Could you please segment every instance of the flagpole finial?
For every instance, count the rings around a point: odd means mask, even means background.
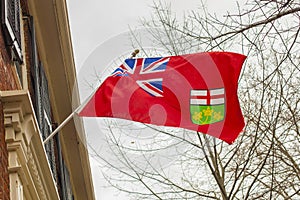
[[[134,52],[132,52],[131,56],[132,54],[131,58],[133,58],[139,53],[139,49],[135,49],[137,50],[134,50]]]

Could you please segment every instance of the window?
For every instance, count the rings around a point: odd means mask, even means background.
[[[17,183],[17,196],[18,200],[23,200],[24,199],[23,196],[24,196],[23,191],[23,187],[21,183],[20,182],[19,180]]]
[[[23,59],[21,47],[21,39],[20,12],[20,0],[2,0],[2,23],[4,30],[5,39],[6,45],[11,47],[13,51],[12,52],[12,57],[18,61],[18,62],[22,63]]]
[[[29,89],[31,96],[31,98],[43,140],[47,138],[56,127],[56,126],[52,119],[52,116],[49,92],[49,87],[45,71],[42,63],[39,58],[35,34],[34,20],[33,17],[28,15],[23,21],[24,27],[24,34],[28,34],[28,37],[25,37],[24,46],[29,59],[24,59],[24,62],[28,62],[26,67],[29,74]],[[62,199],[71,200],[73,199],[73,194],[69,174],[63,158],[61,146],[59,138],[57,134],[53,139],[49,140],[45,145],[45,149],[52,173],[53,177],[56,182],[60,198]]]

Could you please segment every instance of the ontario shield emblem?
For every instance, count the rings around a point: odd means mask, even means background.
[[[203,125],[210,124],[222,121],[224,120],[225,112],[225,89],[223,88],[219,88],[217,89],[207,89],[195,90],[191,90],[190,95],[190,111],[191,119],[194,124]]]

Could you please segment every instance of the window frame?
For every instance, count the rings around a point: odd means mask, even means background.
[[[1,0],[2,6],[1,5],[2,19],[2,25],[4,30],[4,34],[5,40],[6,45],[12,47],[12,58],[15,59],[21,64],[23,61],[21,34],[21,9],[20,0]],[[9,8],[11,9],[11,15],[9,15]],[[10,8],[9,6],[11,3]]]

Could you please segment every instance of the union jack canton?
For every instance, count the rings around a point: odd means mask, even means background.
[[[134,79],[139,86],[141,88],[145,91],[152,96],[157,97],[163,97],[163,89],[162,84],[163,78],[161,78],[161,72],[165,72],[167,64],[170,58],[166,57],[160,57],[158,58],[146,58],[130,59],[126,59],[122,65],[113,72],[111,76],[115,77],[120,76],[128,76]]]

